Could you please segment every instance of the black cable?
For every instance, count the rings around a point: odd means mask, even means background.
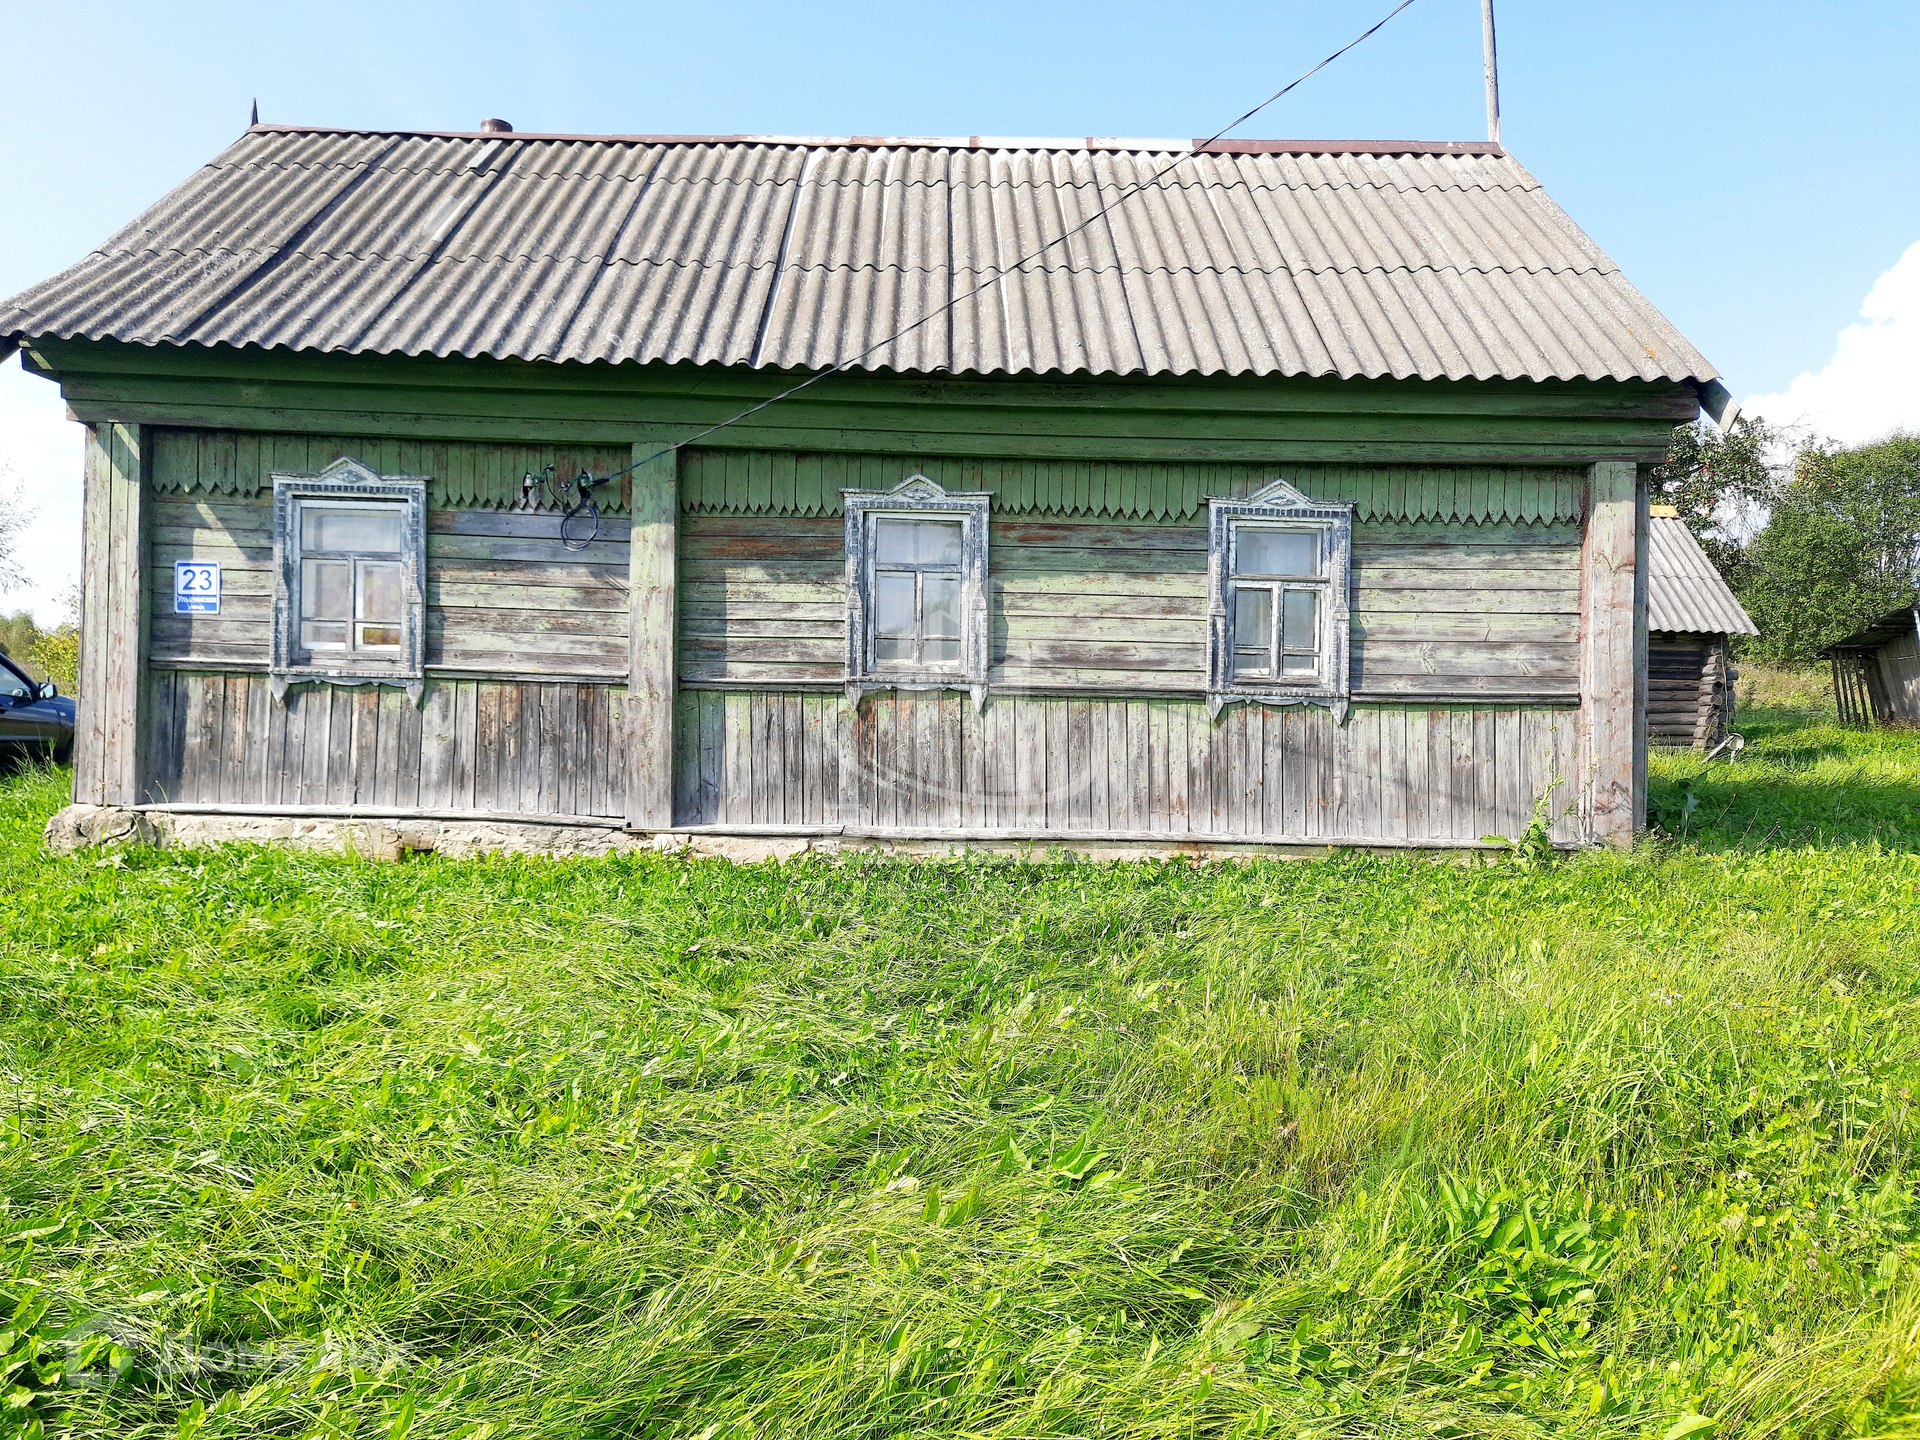
[[[571,482],[562,482],[556,487],[553,463],[538,472],[526,472],[523,478],[522,506],[532,503],[535,488],[542,489],[549,504],[554,508],[567,507],[559,524],[563,546],[570,551],[582,551],[597,538],[600,530],[600,515],[592,491],[625,471],[597,478],[584,468]],[[564,491],[570,484],[576,497],[570,505]]]
[[[1171,161],[1146,180],[1135,182],[1073,227],[900,330],[775,395],[624,468],[593,480],[594,485],[618,478],[741,421],[858,362],[901,339],[1017,271],[1073,237],[1135,195],[1156,184],[1180,164],[1202,152],[1306,80],[1375,34],[1415,0],[1402,0],[1379,21],[1208,138]],[[592,505],[583,489],[583,503]]]

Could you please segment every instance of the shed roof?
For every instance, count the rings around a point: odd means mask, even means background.
[[[1756,635],[1760,633],[1682,519],[1672,516],[1654,515],[1649,524],[1648,629],[1663,632]]]
[[[258,126],[72,268],[0,304],[0,347],[36,336],[555,361],[684,361],[796,368],[851,363],[902,372],[1266,375],[1441,379],[1710,381],[1716,373],[1510,156],[1495,145],[1401,142],[1177,141],[427,134]],[[1169,173],[1036,258],[1019,263],[1169,165]]]
[[[1827,647],[1823,654],[1848,651],[1874,651],[1892,642],[1911,637],[1920,637],[1920,599],[1915,604],[1890,611],[1853,633]]]

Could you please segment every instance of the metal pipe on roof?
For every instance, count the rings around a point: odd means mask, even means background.
[[[1481,0],[1488,139],[1496,145],[1501,142],[1501,129],[1498,88],[1496,39],[1493,0]]]

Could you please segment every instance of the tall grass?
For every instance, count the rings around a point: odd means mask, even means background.
[[[0,1261],[13,1426],[83,1436],[1005,1437],[1895,1435],[1920,1422],[1920,1291],[1915,1284],[1920,847],[1883,792],[1913,786],[1920,741],[1756,726],[1754,749],[1723,777],[1685,756],[1659,759],[1661,796],[1704,795],[1674,833],[1633,854],[1462,865],[1362,857],[1238,866],[825,862],[747,867],[670,858],[370,862],[251,848],[47,857],[37,837],[67,778],[30,771],[0,789]],[[1851,819],[1816,818],[1844,794]]]

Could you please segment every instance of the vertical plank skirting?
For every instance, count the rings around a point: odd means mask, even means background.
[[[102,422],[87,428],[83,499],[82,650],[77,697],[74,798],[79,804],[120,805],[135,803],[142,785],[142,716],[147,690],[144,671],[149,603],[145,585],[147,428]]]
[[[840,693],[682,691],[673,723],[675,801],[680,824],[1061,834],[1108,833],[1298,843],[1353,841],[1447,845],[1524,832],[1540,797],[1553,785],[1554,839],[1573,844],[1583,833],[1568,808],[1581,751],[1577,711],[1508,705],[1355,706],[1342,728],[1322,709],[1230,705],[1214,722],[1197,699],[1001,696],[977,713],[964,695],[937,691],[870,694],[856,712]],[[145,802],[254,806],[346,806],[501,814],[627,816],[628,756],[606,739],[629,734],[623,687],[535,681],[430,681],[419,709],[375,688],[298,686],[273,703],[265,675],[164,669],[149,676]]]
[[[978,715],[962,696],[932,692],[884,692],[866,696],[856,712],[840,695],[690,690],[679,695],[675,731],[682,736],[676,792],[680,824],[1037,833],[1090,832],[1298,842],[1359,839],[1436,844],[1474,843],[1487,834],[1521,835],[1549,786],[1554,839],[1573,844],[1580,832],[1569,810],[1577,755],[1577,714],[1569,709],[1484,705],[1436,707],[1356,706],[1342,728],[1323,709],[1230,706],[1213,722],[1197,700],[1016,696],[996,698]]]
[[[1590,503],[1581,558],[1581,716],[1580,803],[1588,840],[1622,847],[1632,843],[1644,810],[1644,742],[1645,596],[1644,567],[1640,562],[1646,529],[1645,498],[1638,485],[1637,468],[1632,462],[1599,462],[1591,468]]]
[[[612,740],[624,733],[625,690],[570,682],[429,680],[418,709],[396,691],[379,687],[295,686],[277,703],[265,675],[158,669],[146,681],[147,743],[138,802],[251,806],[355,806],[386,810],[473,811],[492,814],[625,816],[628,766]]]
[[[666,829],[674,823],[674,726],[678,484],[678,453],[668,442],[649,439],[634,444],[633,457],[629,586],[630,655],[627,751],[626,818],[635,829]]]

